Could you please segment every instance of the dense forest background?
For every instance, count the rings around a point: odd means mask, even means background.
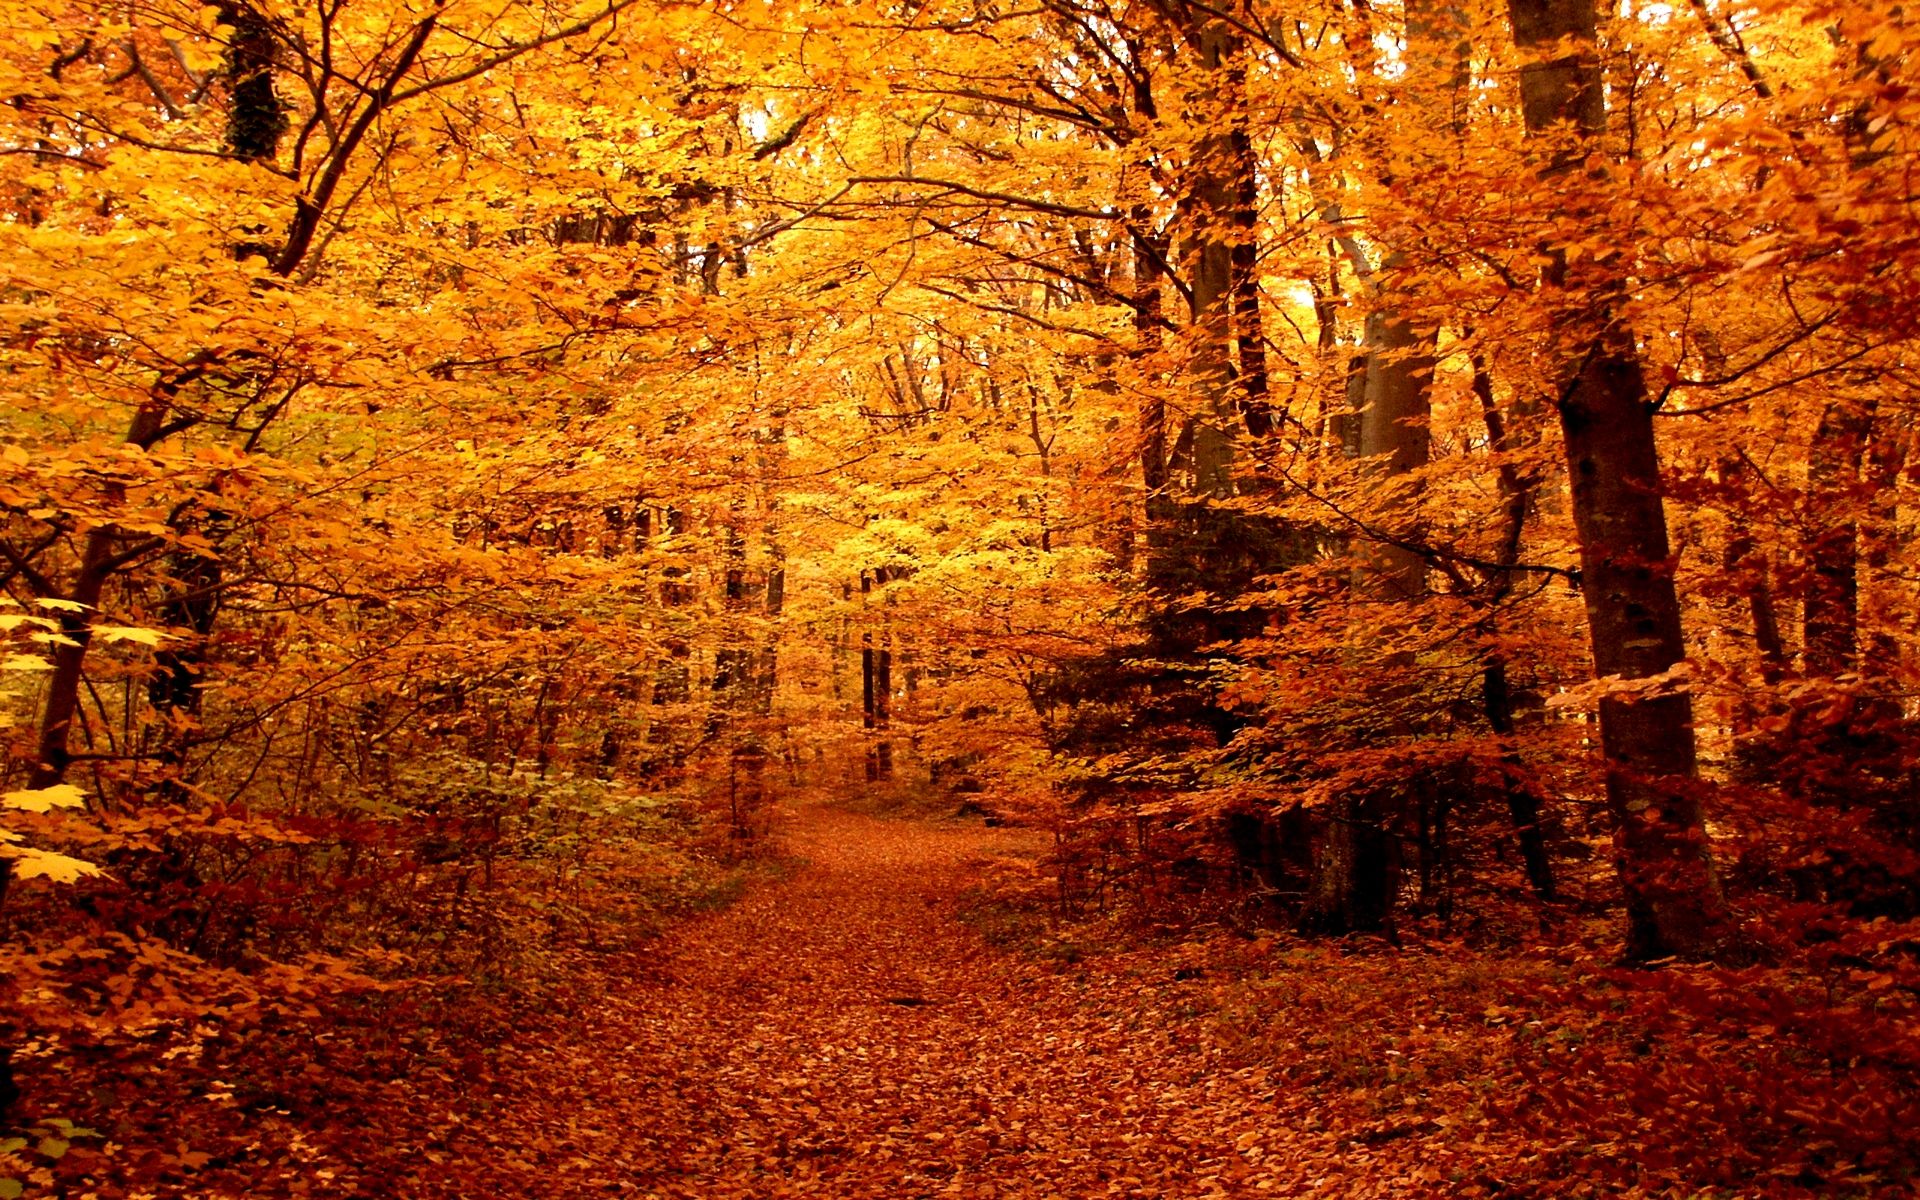
[[[1920,28],[1905,7],[1804,1],[982,0],[649,3],[504,0],[15,3],[0,30],[0,573],[6,798],[0,814],[0,1122],[0,1197],[57,1188],[73,1172],[182,1187],[209,1159],[157,1116],[84,1137],[144,1102],[284,1106],[287,1076],[344,1069],[313,1042],[486,1036],[681,913],[722,902],[764,857],[783,805],[829,796],[963,811],[1045,832],[1050,850],[1006,890],[1055,920],[1305,938],[1323,973],[1370,947],[1428,946],[1557,1011],[1599,1014],[1536,1069],[1546,1095],[1620,1091],[1649,1124],[1609,1136],[1707,1148],[1715,1185],[1860,1195],[1912,1179],[1920,993],[1920,672],[1915,483]]]

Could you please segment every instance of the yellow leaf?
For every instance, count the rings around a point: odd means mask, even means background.
[[[83,876],[102,874],[101,868],[91,863],[64,855],[22,847],[8,847],[0,852],[14,861],[14,874],[19,878],[45,877],[56,883],[71,883]]]
[[[29,671],[44,671],[52,669],[52,665],[46,660],[37,656],[13,653],[0,660],[0,670]]]
[[[108,625],[94,627],[95,634],[109,643],[128,641],[156,648],[166,635],[159,631],[145,628]]]
[[[84,806],[84,794],[76,787],[70,784],[58,784],[47,788],[13,791],[0,796],[0,803],[4,803],[5,807],[43,813],[55,808],[75,808]]]

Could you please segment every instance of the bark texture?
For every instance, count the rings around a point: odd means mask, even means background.
[[[1632,332],[1617,316],[1617,300],[1604,288],[1576,336],[1574,363],[1561,380],[1558,401],[1596,675],[1634,681],[1664,676],[1685,659],[1685,648],[1661,486],[1653,417]],[[1637,959],[1710,955],[1727,940],[1728,918],[1710,855],[1699,798],[1691,693],[1681,680],[1605,699],[1600,710],[1601,737],[1618,864],[1628,911],[1628,953]],[[1545,177],[1565,179],[1569,168],[1597,144],[1606,122],[1603,78],[1597,52],[1598,14],[1594,0],[1509,0],[1514,38],[1527,59],[1520,84],[1528,133],[1537,138],[1570,137],[1552,153]],[[1550,285],[1565,284],[1565,261],[1558,256],[1548,272]]]

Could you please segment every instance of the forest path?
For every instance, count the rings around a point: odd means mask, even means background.
[[[893,820],[813,807],[794,818],[787,840],[807,863],[788,878],[762,885],[726,912],[687,924],[669,938],[655,978],[639,978],[515,1082],[528,1102],[509,1137],[511,1165],[549,1180],[548,1195],[632,1194],[695,1198],[812,1196],[817,1198],[1038,1197],[1376,1194],[1361,1165],[1330,1133],[1301,1131],[1301,1108],[1209,1047],[1204,1006],[1178,1003],[1197,983],[1175,980],[1167,957],[1105,956],[1091,964],[1052,963],[993,947],[957,917],[962,891],[991,857],[1033,848],[1031,832]],[[543,1137],[524,1132],[528,1112],[553,1113]]]

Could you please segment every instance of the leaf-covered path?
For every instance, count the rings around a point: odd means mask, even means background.
[[[511,1114],[551,1114],[536,1136],[487,1133],[513,1168],[537,1170],[558,1196],[624,1193],[666,1197],[1022,1197],[1370,1194],[1363,1161],[1326,1132],[1307,1134],[1259,1073],[1221,1060],[1164,962],[1113,957],[1092,971],[997,950],[957,917],[961,893],[987,857],[1017,848],[1030,833],[891,821],[817,808],[802,815],[791,836],[807,865],[722,913],[678,930],[658,961],[658,978],[638,980],[595,1013],[595,1027],[538,1056],[504,1099]]]

